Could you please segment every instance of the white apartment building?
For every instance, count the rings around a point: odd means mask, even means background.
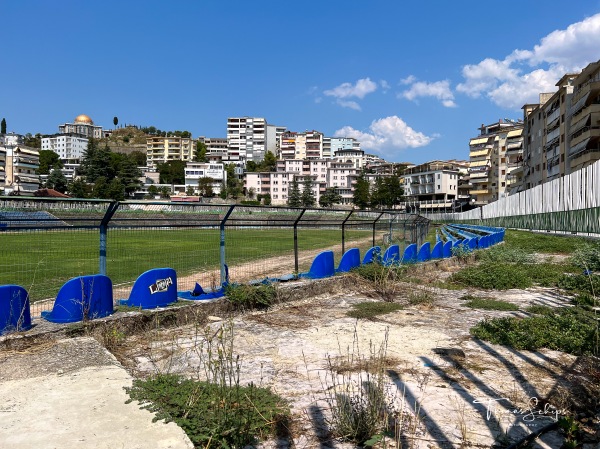
[[[88,139],[75,134],[58,134],[41,138],[41,149],[53,151],[58,154],[58,155],[62,162],[75,160],[79,161],[87,149],[88,143]]]
[[[89,116],[82,114],[76,117],[72,123],[66,123],[62,125],[59,125],[59,134],[76,134],[88,138],[92,137],[98,139],[103,138],[103,128],[94,124],[93,120]]]
[[[279,140],[279,150],[278,159],[294,159],[303,160],[308,159],[312,160],[324,158],[324,145],[325,139],[322,133],[313,130],[300,133],[287,131],[281,134]],[[328,145],[331,143],[328,140]]]
[[[192,161],[195,151],[194,141],[190,138],[174,137],[165,137],[151,136],[147,138],[147,166],[154,168],[159,164],[167,162],[171,160]]]
[[[277,155],[277,148],[278,136],[284,132],[285,128],[269,125],[265,118],[249,117],[229,117],[227,123],[228,161],[237,162],[241,165],[245,165],[247,161],[261,162],[264,158],[266,151],[270,151]]]
[[[461,170],[466,171],[467,162],[459,163],[447,161],[433,161],[426,163],[411,167],[406,169],[401,177],[401,182],[404,188],[404,194],[405,198],[408,203],[419,203],[422,210],[424,208],[432,210],[452,208],[455,201],[460,201],[464,202],[468,201],[468,196],[462,198],[459,194],[459,181],[461,177]]]
[[[223,160],[223,157],[227,155],[228,147],[228,143],[227,138],[212,138],[201,136],[197,139],[205,145],[207,150],[206,155],[208,159],[213,159],[218,158],[219,160]]]
[[[227,180],[227,173],[222,163],[212,163],[192,162],[188,162],[184,170],[185,172],[185,187],[186,191],[190,187],[194,189],[197,193],[199,184],[199,179],[204,178],[212,178],[213,180],[212,187],[213,191],[217,196],[220,192],[223,185]]]
[[[357,148],[350,148],[344,149],[336,150],[334,154],[334,159],[339,162],[343,162],[352,164],[355,168],[359,170],[366,166],[366,160],[365,156],[364,151]]]

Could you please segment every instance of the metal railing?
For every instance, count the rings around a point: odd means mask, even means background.
[[[143,272],[153,268],[166,267],[174,268],[178,276],[178,290],[191,290],[197,282],[204,286],[218,286],[226,280],[226,266],[233,283],[307,271],[315,255],[324,250],[333,250],[337,261],[348,248],[357,247],[364,251],[369,248],[389,241],[405,246],[411,243],[423,244],[428,232],[430,221],[417,215],[396,211],[340,210],[187,203],[133,201],[118,202],[94,200],[0,197],[0,285],[11,284],[21,285],[28,290],[32,303],[50,300],[50,306],[60,287],[70,278],[97,273],[109,275],[113,283],[115,299],[127,298],[134,281]],[[34,316],[41,311],[34,308]]]

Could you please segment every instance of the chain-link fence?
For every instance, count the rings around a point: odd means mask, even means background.
[[[394,212],[314,209],[155,202],[115,202],[100,200],[61,200],[6,197],[0,199],[0,285],[11,284],[21,285],[29,291],[33,316],[51,307],[58,290],[69,278],[96,273],[107,274],[113,282],[115,299],[127,299],[135,279],[143,272],[153,268],[168,267],[175,269],[178,277],[178,290],[191,290],[197,282],[204,286],[215,287],[225,281],[227,269],[231,282],[241,282],[307,271],[315,255],[324,250],[333,250],[338,263],[344,251],[352,247],[359,247],[363,253],[372,246],[423,244],[429,228],[429,221],[421,216]]]

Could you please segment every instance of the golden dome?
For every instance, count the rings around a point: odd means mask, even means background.
[[[80,114],[82,115],[79,115],[75,118],[74,123],[82,123],[86,124],[93,125],[93,123],[92,119],[88,116],[84,114]]]

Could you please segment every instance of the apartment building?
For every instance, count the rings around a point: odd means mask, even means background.
[[[147,167],[156,168],[158,164],[164,163],[173,160],[190,161],[194,158],[195,148],[194,142],[192,138],[172,137],[166,137],[150,136],[146,138],[146,147]]]
[[[84,114],[81,114],[76,117],[72,123],[66,123],[59,126],[59,134],[76,134],[86,138],[90,138],[92,137],[98,139],[104,137],[104,134],[102,126],[96,126],[90,117]]]
[[[217,195],[221,192],[221,188],[227,181],[227,173],[222,163],[212,163],[192,162],[188,162],[184,170],[185,174],[185,187],[186,191],[190,187],[196,192],[198,191],[199,179],[204,178],[210,178],[213,180],[212,185],[213,192]]]
[[[56,152],[62,162],[74,160],[79,161],[87,149],[88,143],[88,139],[77,134],[57,134],[41,138],[41,149]]]
[[[404,190],[404,196],[407,203],[419,203],[420,207],[434,211],[453,208],[458,203],[468,204],[469,200],[469,195],[459,191],[460,180],[467,171],[468,163],[464,161],[442,161],[436,160],[405,169],[401,179]]]
[[[366,165],[366,160],[365,156],[364,151],[359,148],[348,148],[346,149],[340,149],[335,151],[333,157],[336,161],[349,163],[353,165],[353,167],[359,170],[363,169]]]
[[[299,173],[282,172],[278,171],[276,172],[250,172],[245,174],[244,183],[244,187],[248,193],[252,188],[256,195],[270,195],[272,205],[287,205],[289,183],[296,177],[303,179]]]
[[[261,162],[264,158],[266,151],[270,151],[277,155],[277,146],[279,135],[283,134],[285,128],[273,125],[269,125],[265,118],[249,117],[229,117],[227,123],[228,161],[234,162],[240,165],[245,165],[247,161]]]
[[[39,151],[34,148],[29,148],[24,145],[24,136],[15,134],[7,134],[0,137],[0,166],[5,169],[0,171],[0,178],[4,179],[3,187],[5,196],[9,194],[32,196],[34,192],[39,189],[40,179],[36,172],[39,167]]]
[[[479,136],[471,139],[469,143],[470,152],[469,171],[470,182],[472,186],[470,193],[476,205],[483,205],[495,201],[506,194],[507,188],[507,178],[510,172],[518,168],[519,160],[522,156],[522,144],[523,138],[522,134],[524,125],[522,120],[516,121],[505,119],[494,123],[481,126]],[[507,144],[511,144],[511,149],[507,154]]]
[[[568,127],[567,133],[568,161],[568,173],[574,172],[591,164],[600,159],[600,60],[588,65],[580,74],[573,79],[573,93],[570,99],[567,115]]]
[[[0,193],[1,195],[4,190],[6,178],[6,167],[7,151],[4,145],[0,145]]]
[[[228,147],[228,143],[227,138],[212,138],[201,136],[197,139],[201,142],[206,146],[206,157],[210,159],[216,158],[222,160],[227,155]]]

